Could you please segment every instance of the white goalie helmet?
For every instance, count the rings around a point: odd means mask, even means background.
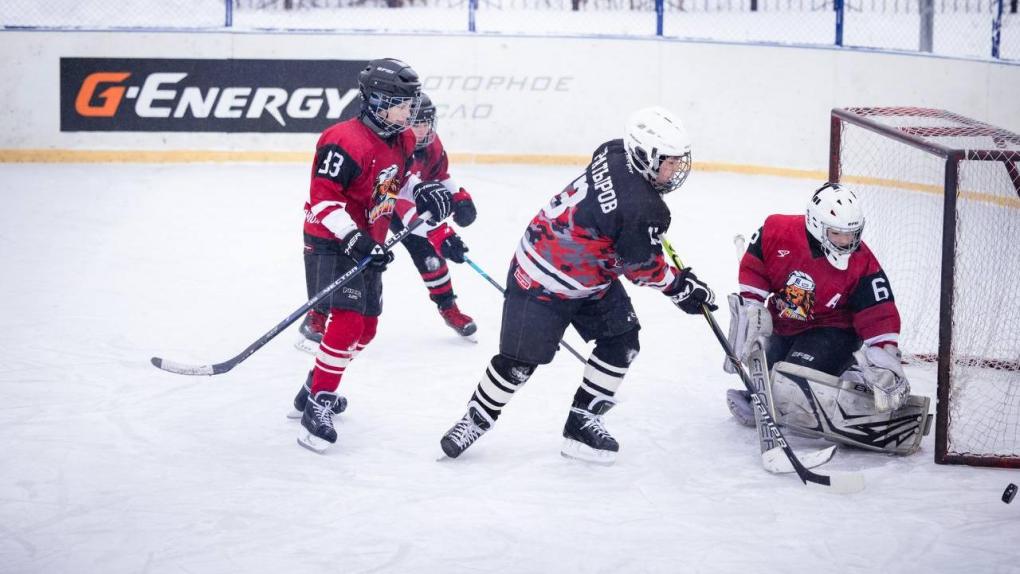
[[[846,270],[852,253],[859,247],[865,222],[865,218],[856,194],[843,184],[827,183],[814,192],[807,205],[805,223],[808,231],[821,245],[827,260],[837,269]],[[849,235],[849,243],[838,245],[830,239],[830,230],[838,234]]]
[[[630,167],[645,178],[661,194],[669,193],[681,187],[691,171],[691,142],[681,121],[669,111],[661,107],[656,106],[642,109],[632,114],[627,123],[624,142]],[[680,158],[680,164],[669,179],[662,183],[658,182],[659,170],[663,160],[668,157]]]

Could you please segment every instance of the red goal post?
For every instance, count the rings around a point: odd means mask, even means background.
[[[903,322],[900,345],[907,360],[919,364],[937,364],[936,463],[1020,468],[1020,166],[1020,135],[946,110],[914,107],[859,107],[831,110],[829,180],[848,184],[859,193],[867,220],[863,237],[887,272]]]

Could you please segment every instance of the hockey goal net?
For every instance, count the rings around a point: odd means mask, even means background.
[[[937,366],[936,463],[1020,467],[1020,167],[1020,135],[943,110],[907,107],[833,109],[831,119],[829,180],[848,183],[860,195],[866,218],[863,240],[872,247],[888,276],[903,321],[899,344],[908,361]]]

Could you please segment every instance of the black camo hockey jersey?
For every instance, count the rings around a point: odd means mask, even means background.
[[[666,262],[658,236],[670,226],[670,213],[660,194],[641,176],[630,171],[622,139],[603,143],[594,153],[590,164],[581,175],[570,184],[533,218],[518,245],[512,265],[513,276],[519,286],[543,298],[571,299],[602,296],[613,280],[623,275],[636,284],[663,290],[672,285],[676,277],[675,270]]]

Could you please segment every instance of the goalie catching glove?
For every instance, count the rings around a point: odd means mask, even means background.
[[[430,213],[429,223],[439,223],[448,217],[452,210],[452,194],[442,183],[435,181],[425,181],[415,185],[412,192],[417,212],[421,214],[426,212]]]
[[[672,286],[662,292],[679,308],[687,314],[700,314],[703,303],[710,311],[714,311],[718,308],[714,303],[714,293],[707,285],[696,277],[690,267],[684,267],[678,274]]]
[[[876,409],[880,412],[894,411],[900,408],[911,392],[901,364],[901,353],[895,345],[887,345],[883,347],[867,346],[853,353],[856,363],[844,372],[840,378],[853,383],[866,385],[873,392]]]

